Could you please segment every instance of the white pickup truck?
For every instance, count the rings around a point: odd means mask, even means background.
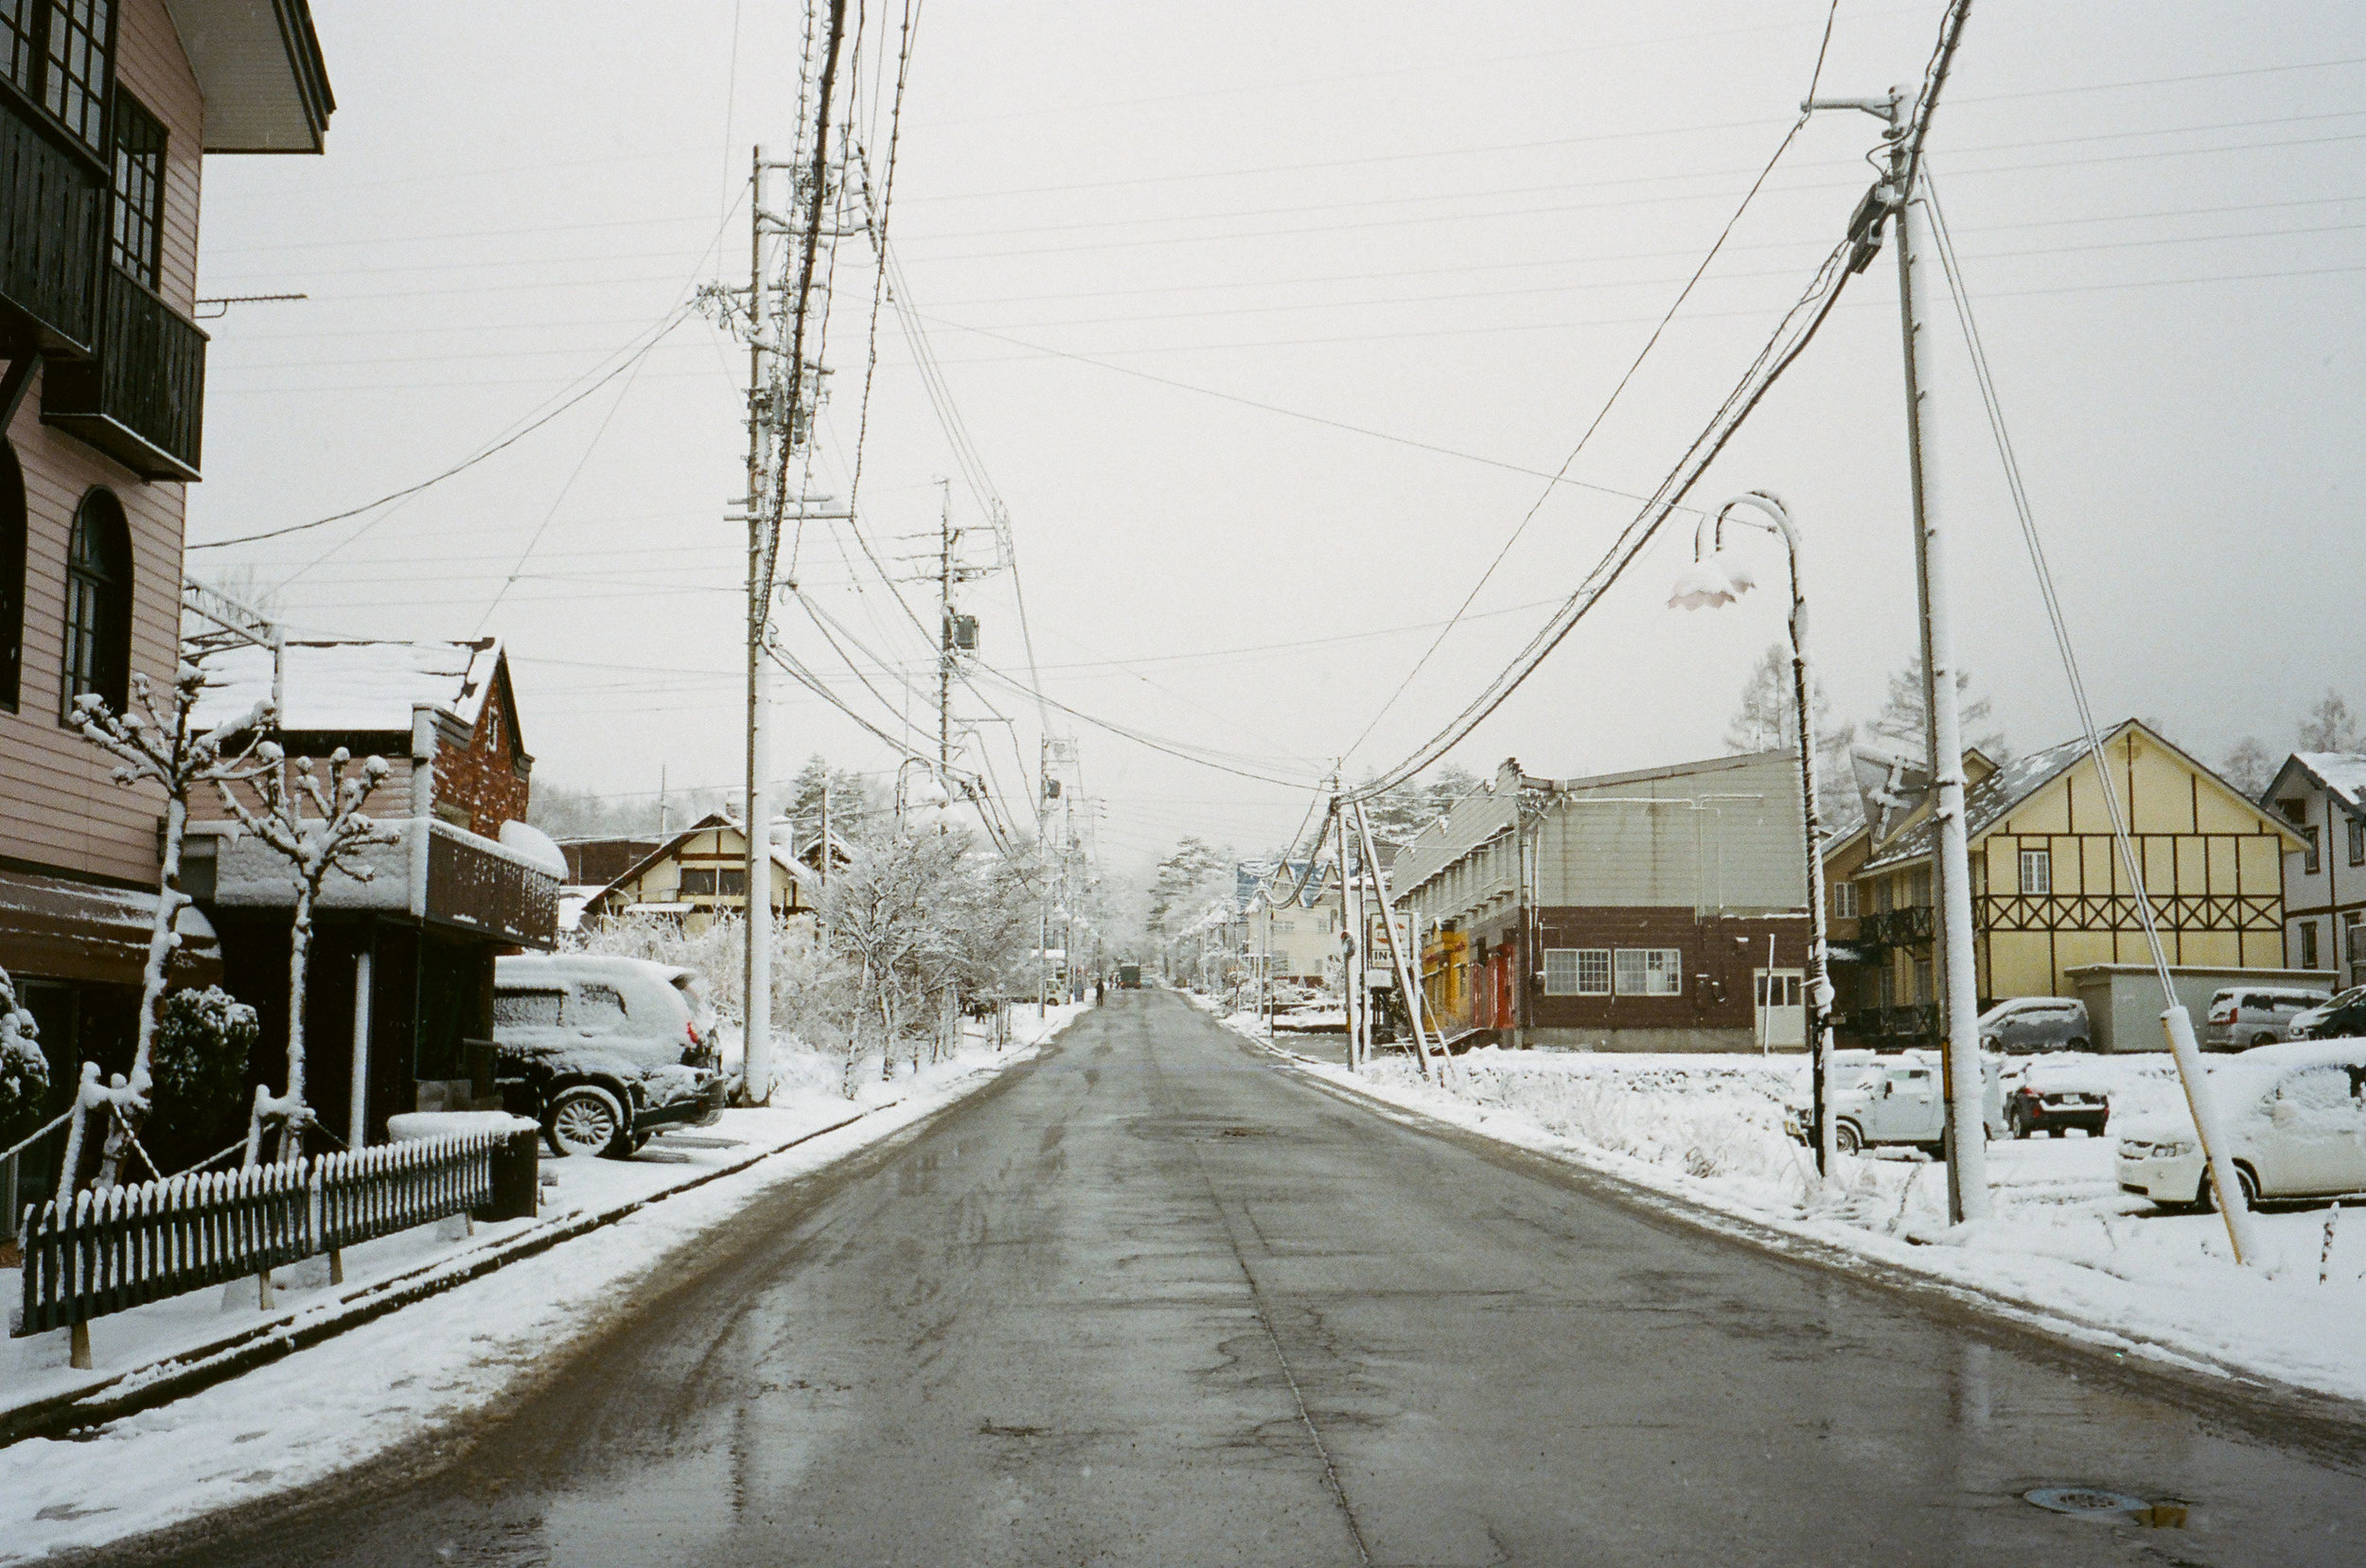
[[[1847,1154],[1874,1146],[1916,1146],[1937,1154],[1943,1147],[1946,1112],[1939,1053],[1935,1050],[1912,1050],[1889,1056],[1862,1050],[1835,1051],[1830,1089],[1836,1149]],[[1984,1118],[1989,1137],[2002,1137],[2006,1131],[1999,1058],[1983,1053]],[[1802,1143],[1810,1141],[1810,1106],[1795,1100],[1786,1106],[1786,1131]]]

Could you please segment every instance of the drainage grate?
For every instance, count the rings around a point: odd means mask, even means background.
[[[2025,1501],[2042,1508],[2077,1517],[2097,1518],[2120,1518],[2153,1506],[2145,1500],[2126,1494],[2094,1488],[2071,1486],[2035,1489],[2023,1494]]]

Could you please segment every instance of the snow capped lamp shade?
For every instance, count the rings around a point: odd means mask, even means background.
[[[1693,563],[1675,580],[1669,602],[1670,608],[1716,608],[1732,602],[1756,586],[1755,578],[1745,563],[1720,551]]]

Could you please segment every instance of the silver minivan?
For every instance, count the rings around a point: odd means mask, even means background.
[[[2208,1050],[2237,1051],[2294,1039],[2299,1015],[2330,1000],[2326,992],[2306,989],[2260,986],[2237,986],[2217,990],[2211,1002],[2200,1044]]]

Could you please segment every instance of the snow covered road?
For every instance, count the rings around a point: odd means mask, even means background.
[[[1673,1220],[1580,1172],[1462,1131],[1380,1113],[1285,1071],[1166,992],[1119,993],[1041,1055],[895,1142],[756,1199],[644,1289],[611,1333],[482,1422],[395,1467],[312,1493],[309,1511],[146,1544],[136,1560],[187,1564],[622,1563],[1801,1563],[2014,1562],[2272,1564],[2352,1561],[2366,1508],[2366,1434],[2215,1393],[2208,1384],[2064,1350],[1943,1302],[1786,1259]],[[2185,1527],[2168,1532],[2046,1514],[2021,1499],[2032,1488],[2073,1482],[2189,1506]]]

